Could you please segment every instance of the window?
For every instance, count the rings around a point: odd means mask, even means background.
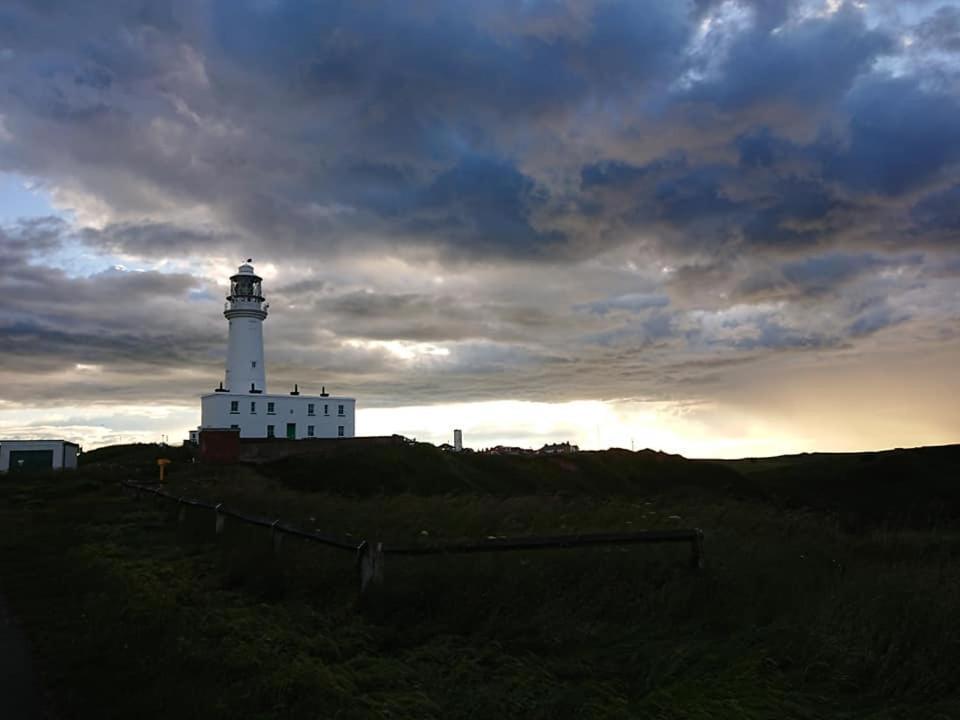
[[[324,404],[324,415],[328,415],[329,413],[329,406],[328,404]]]
[[[343,417],[344,413],[344,405],[340,404],[339,406],[338,404],[338,415]]]
[[[256,402],[251,400],[250,405],[250,413],[252,414],[256,414]]]
[[[235,414],[239,412],[239,401],[233,400],[230,404],[230,412]]]
[[[340,425],[342,426],[338,426],[338,437],[344,437],[344,426]]]
[[[252,368],[256,368],[257,364],[257,362],[255,361],[251,361],[251,364]]]
[[[315,426],[313,425],[308,425],[307,428],[307,433],[308,437],[314,437],[315,435]]]
[[[271,438],[275,437],[275,426],[271,424],[267,424],[267,438]]]
[[[235,430],[239,430],[239,425],[235,424],[232,424],[230,427]]]
[[[268,402],[267,405],[267,414],[275,414],[275,402]]]
[[[307,407],[307,414],[312,417],[315,413],[315,404],[313,403],[309,403]]]

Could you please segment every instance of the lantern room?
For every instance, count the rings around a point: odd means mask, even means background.
[[[262,302],[264,299],[262,295],[262,278],[256,275],[248,259],[247,263],[240,266],[237,273],[230,278],[230,294],[226,299],[231,302],[243,301],[252,302]]]

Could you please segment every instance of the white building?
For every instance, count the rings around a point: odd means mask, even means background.
[[[248,259],[230,279],[230,290],[224,312],[229,324],[229,336],[225,378],[215,392],[201,396],[201,429],[239,429],[241,438],[257,438],[276,437],[293,439],[351,437],[355,435],[355,398],[328,395],[324,390],[318,395],[301,395],[297,386],[288,394],[268,394],[266,384],[262,325],[269,307],[261,293],[262,278],[256,275]]]
[[[0,440],[0,472],[22,472],[56,469],[76,469],[79,446],[75,443],[63,440]]]

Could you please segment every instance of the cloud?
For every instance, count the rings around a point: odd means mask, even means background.
[[[744,225],[744,235],[747,242],[774,246],[815,245],[831,230],[830,214],[843,206],[822,183],[810,178],[789,177],[772,183],[769,197],[760,203],[756,213]]]
[[[68,224],[62,218],[46,216],[45,217],[23,218],[15,224],[0,228],[0,249],[6,262],[16,265],[23,263],[30,255],[52,252],[61,246],[63,233],[67,230]]]
[[[732,44],[715,75],[694,83],[685,93],[690,100],[709,103],[726,110],[740,110],[761,103],[785,102],[810,108],[836,99],[848,90],[856,77],[869,69],[871,62],[881,54],[892,50],[894,44],[884,32],[867,29],[862,14],[847,4],[834,14],[771,27],[771,21],[784,20],[783,4],[769,3],[763,6],[768,9],[751,31],[741,33]]]
[[[850,114],[848,137],[836,144],[825,141],[821,147],[826,175],[853,189],[890,195],[899,195],[917,188],[934,179],[939,172],[960,160],[960,105],[955,96],[923,88],[914,77],[890,78],[877,77],[858,85],[846,100],[845,108]]]
[[[917,265],[923,260],[919,255],[908,258],[884,258],[869,254],[852,255],[848,254],[831,254],[807,258],[789,263],[782,267],[783,278],[805,295],[817,295],[829,291],[837,290],[842,285],[864,274],[880,268],[910,264]]]
[[[564,240],[563,234],[555,231],[539,231],[532,226],[532,215],[548,201],[548,192],[520,173],[510,164],[482,157],[465,157],[455,167],[439,175],[420,195],[415,219],[405,225],[410,234],[442,234],[451,244],[460,243],[465,252],[487,254],[502,249],[512,255],[543,254]]]
[[[960,243],[960,185],[955,185],[944,190],[934,192],[920,199],[911,210],[911,219],[914,224],[915,233],[921,238],[927,240],[931,239],[955,247]]]
[[[79,234],[79,238],[86,244],[102,252],[143,257],[160,256],[175,254],[190,254],[202,249],[208,252],[222,250],[236,243],[236,237],[212,228],[197,228],[178,225],[170,221],[162,222],[113,222],[102,228],[85,227]]]
[[[647,294],[626,294],[604,300],[574,306],[573,310],[585,311],[602,316],[615,311],[627,311],[633,313],[654,308],[666,307],[670,302],[669,297],[663,295]]]
[[[329,318],[328,327],[343,336],[353,335],[369,339],[382,340],[441,341],[479,339],[519,341],[558,320],[542,308],[492,302],[475,304],[447,296],[418,293],[390,294],[365,291],[354,291],[342,294],[328,296],[318,301],[315,308]]]
[[[910,319],[910,314],[903,312],[899,312],[882,302],[874,305],[861,315],[849,326],[848,331],[853,337],[858,337],[871,334],[892,326],[905,322]]]
[[[776,137],[768,126],[757,126],[736,137],[734,143],[738,152],[741,167],[750,168],[768,168],[780,164],[783,160],[796,153],[795,145],[787,139]]]
[[[918,23],[914,29],[915,35],[925,47],[952,53],[960,52],[960,8],[945,4],[937,8],[935,12]]]
[[[4,401],[40,404],[141,401],[193,407],[196,394],[214,386],[221,375],[225,337],[221,283],[243,257],[256,257],[272,307],[265,329],[271,385],[334,386],[373,406],[515,398],[531,401],[636,398],[681,402],[722,397],[731,377],[762,365],[788,383],[795,363],[870,360],[877,353],[941,347],[954,324],[959,148],[954,9],[929,4],[902,14],[873,4],[803,2],[567,0],[390,3],[253,1],[37,3],[10,1],[0,9],[0,169],[46,195],[59,216],[30,218],[0,230],[3,360]]]
[[[733,346],[743,350],[765,349],[770,350],[818,350],[839,346],[841,339],[818,331],[806,332],[785,326],[775,320],[763,320],[758,324],[756,334],[735,341]]]

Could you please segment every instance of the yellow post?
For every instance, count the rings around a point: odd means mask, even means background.
[[[166,458],[160,458],[156,461],[159,468],[159,482],[161,485],[164,483],[165,475],[165,469],[166,465],[170,464],[170,460]]]

